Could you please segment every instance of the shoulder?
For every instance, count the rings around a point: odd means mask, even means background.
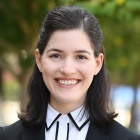
[[[4,140],[16,140],[20,138],[21,137],[21,133],[23,126],[21,121],[18,121],[13,124],[8,126],[2,127],[0,129],[0,138],[2,138]]]
[[[115,140],[115,136],[116,138],[116,140],[120,139],[121,140],[121,139],[126,140],[124,139],[129,140],[127,139],[132,140],[140,140],[140,136],[137,134],[126,128],[119,123],[115,121],[110,125],[108,133],[110,130],[109,136],[110,134],[110,138],[111,137]]]

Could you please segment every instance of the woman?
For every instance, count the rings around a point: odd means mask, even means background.
[[[80,7],[74,6],[69,6],[67,7],[58,7],[49,12],[45,18],[40,33],[39,39],[35,53],[36,63],[28,84],[25,101],[21,109],[21,114],[19,114],[20,121],[17,122],[11,125],[0,129],[0,140],[75,140],[116,140],[140,140],[140,136],[128,130],[115,121],[114,118],[118,115],[109,109],[108,102],[110,84],[104,61],[104,51],[102,43],[102,33],[100,27],[96,18]]]

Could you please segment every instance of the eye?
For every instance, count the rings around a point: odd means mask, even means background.
[[[50,57],[53,58],[62,58],[61,55],[57,54],[51,54]]]
[[[75,58],[78,59],[87,59],[87,57],[83,55],[79,55]]]

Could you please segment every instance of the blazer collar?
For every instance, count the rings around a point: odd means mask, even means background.
[[[107,134],[110,130],[109,127],[101,127],[97,125],[95,125],[91,123],[90,123],[86,138],[85,140],[110,140],[110,139]],[[45,123],[42,124],[42,125],[30,128],[24,128],[23,126],[22,134],[22,138],[20,139],[25,140],[45,140]]]
[[[94,140],[92,139],[97,140],[110,140],[110,139],[107,134],[110,130],[109,127],[103,127],[96,125],[95,125],[91,123],[90,124],[87,134],[86,139],[87,140]]]

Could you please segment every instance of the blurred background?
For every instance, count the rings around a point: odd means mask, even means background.
[[[110,73],[112,80],[112,86],[111,93],[112,103],[114,104],[114,108],[120,115],[115,119],[120,122],[120,123],[138,133],[140,133],[140,0],[0,0],[0,126],[8,125],[18,120],[17,114],[20,109],[20,101],[26,85],[28,76],[29,76],[32,69],[32,65],[34,64],[34,50],[36,46],[37,41],[42,20],[47,12],[53,8],[60,5],[68,5],[75,4],[81,6],[85,8],[92,13],[98,18],[100,24],[103,31],[104,39],[104,43],[106,54],[106,64]]]

